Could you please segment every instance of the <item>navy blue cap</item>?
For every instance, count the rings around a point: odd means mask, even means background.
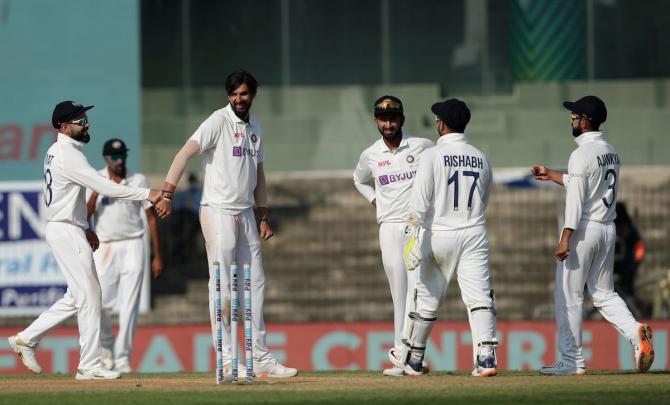
[[[72,101],[64,101],[57,104],[54,109],[52,115],[52,124],[54,128],[59,129],[61,124],[66,123],[70,121],[80,114],[84,112],[89,110],[94,107],[93,105],[89,106],[84,106],[78,102]]]
[[[432,105],[431,110],[438,117],[452,130],[459,132],[463,132],[470,120],[471,116],[470,110],[464,102],[455,98],[451,98],[442,102],[439,102]]]
[[[570,111],[580,115],[598,125],[606,121],[607,115],[607,110],[604,102],[599,98],[592,95],[588,95],[574,102],[568,102],[570,101],[563,102],[563,106]]]
[[[103,156],[109,156],[126,152],[129,150],[121,139],[114,138],[105,142],[103,146]]]

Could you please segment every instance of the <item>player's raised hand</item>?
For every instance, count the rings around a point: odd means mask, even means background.
[[[550,180],[549,176],[550,170],[544,166],[542,165],[536,164],[531,167],[531,172],[535,179],[538,180],[545,181]]]

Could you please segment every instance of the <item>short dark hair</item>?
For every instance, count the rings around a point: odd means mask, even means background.
[[[238,87],[245,83],[246,83],[248,87],[251,94],[255,96],[257,91],[258,83],[251,73],[245,70],[238,69],[234,71],[226,77],[225,86],[228,95],[232,94]]]

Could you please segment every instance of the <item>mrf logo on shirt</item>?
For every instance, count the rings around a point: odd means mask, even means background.
[[[378,161],[378,167],[386,167],[391,166],[391,161],[389,160]]]
[[[236,157],[244,157],[248,156],[252,157],[256,157],[258,153],[259,152],[253,149],[239,146],[234,146],[233,148],[232,155]]]
[[[409,171],[393,174],[379,176],[378,180],[381,186],[384,186],[395,182],[411,180],[416,174],[416,170],[411,170]]]

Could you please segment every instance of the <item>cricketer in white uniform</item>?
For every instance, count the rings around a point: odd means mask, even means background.
[[[131,362],[132,341],[135,333],[147,252],[144,238],[145,228],[142,214],[144,210],[150,231],[154,256],[151,262],[151,273],[155,279],[162,273],[163,268],[156,216],[149,202],[121,200],[113,198],[88,190],[87,194],[88,206],[88,217],[92,224],[100,242],[99,248],[93,254],[102,291],[101,354],[103,365],[108,369],[114,369],[122,373],[132,372]],[[147,187],[146,177],[142,174],[128,171],[125,164],[129,150],[120,138],[107,140],[103,147],[103,157],[107,166],[98,172],[101,176],[120,184],[143,188]],[[118,337],[114,338],[112,326],[112,311],[117,303],[118,297],[119,321]]]
[[[401,351],[391,350],[388,355],[392,362],[412,376],[426,373],[422,363],[427,341],[437,317],[437,309],[455,271],[464,303],[467,307],[475,351],[473,376],[492,376],[496,374],[495,348],[497,344],[495,321],[495,303],[489,275],[486,221],[484,213],[488,202],[492,177],[490,164],[486,156],[470,143],[464,131],[470,119],[470,111],[464,102],[455,98],[433,104],[431,111],[435,113],[440,137],[435,147],[427,150],[422,156],[411,193],[404,257],[408,270],[418,271],[416,309],[409,313],[405,326],[405,341]],[[424,230],[422,238],[418,240],[421,226]]]
[[[586,373],[585,359],[582,350],[582,311],[584,286],[589,290],[594,305],[607,320],[633,345],[636,365],[640,372],[646,372],[651,366],[654,358],[651,327],[636,321],[624,302],[613,289],[613,267],[616,233],[614,222],[616,215],[616,203],[620,165],[620,159],[614,148],[606,141],[599,127],[607,119],[607,112],[604,102],[596,96],[586,96],[574,102],[563,102],[564,107],[571,111],[572,132],[578,147],[571,154],[568,166],[568,174],[561,174],[542,165],[534,165],[531,170],[537,180],[551,180],[566,187],[565,220],[560,240],[555,252],[557,259],[555,297],[555,308],[560,359],[555,363],[541,368],[540,373],[544,375],[582,375]]]
[[[200,216],[202,231],[205,239],[210,272],[209,289],[209,305],[213,342],[216,342],[214,300],[216,296],[214,268],[212,264],[217,260],[221,267],[221,299],[224,314],[229,314],[230,296],[230,266],[235,261],[240,267],[245,263],[251,263],[253,359],[255,376],[290,377],[297,375],[297,369],[286,367],[275,359],[266,346],[266,332],[263,317],[263,304],[265,292],[265,278],[261,253],[261,238],[267,241],[273,234],[269,223],[264,168],[263,131],[259,123],[249,112],[257,87],[257,80],[248,72],[239,69],[226,78],[229,105],[212,113],[199,127],[176,156],[169,170],[164,186],[164,201],[156,207],[158,214],[163,218],[171,213],[171,197],[189,159],[198,154],[203,154],[203,176],[204,180]],[[223,350],[224,372],[229,375],[231,368],[230,324],[228,317],[224,316]],[[260,217],[260,225],[255,224],[254,205]]]
[[[9,339],[10,345],[28,368],[37,373],[42,371],[35,357],[35,347],[48,332],[71,316],[76,314],[79,328],[80,359],[76,376],[76,380],[107,379],[119,378],[120,373],[102,368],[100,353],[101,290],[93,259],[93,250],[98,248],[98,240],[95,234],[89,230],[86,215],[86,187],[90,188],[100,193],[122,199],[139,201],[148,199],[155,203],[160,195],[158,190],[120,185],[101,177],[95,169],[91,167],[81,149],[90,140],[88,118],[85,112],[94,106],[85,107],[73,101],[65,101],[56,105],[52,117],[52,125],[59,130],[56,142],[48,149],[44,163],[44,200],[47,207],[47,221],[45,229],[45,237],[66,280],[68,288],[64,296],[43,313],[27,328]]]
[[[406,305],[414,304],[407,302],[408,290],[413,293],[417,272],[408,272],[405,268],[402,255],[403,244],[402,238],[409,202],[409,195],[421,154],[425,150],[435,144],[428,139],[414,137],[402,131],[405,118],[401,100],[393,96],[385,95],[375,101],[374,114],[376,124],[382,137],[365,150],[361,154],[353,175],[354,185],[362,195],[376,207],[377,221],[380,225],[379,237],[383,266],[389,282],[394,309],[394,345],[399,351],[402,347],[402,335],[406,313]],[[384,369],[384,375],[399,376],[405,374],[401,368]]]

